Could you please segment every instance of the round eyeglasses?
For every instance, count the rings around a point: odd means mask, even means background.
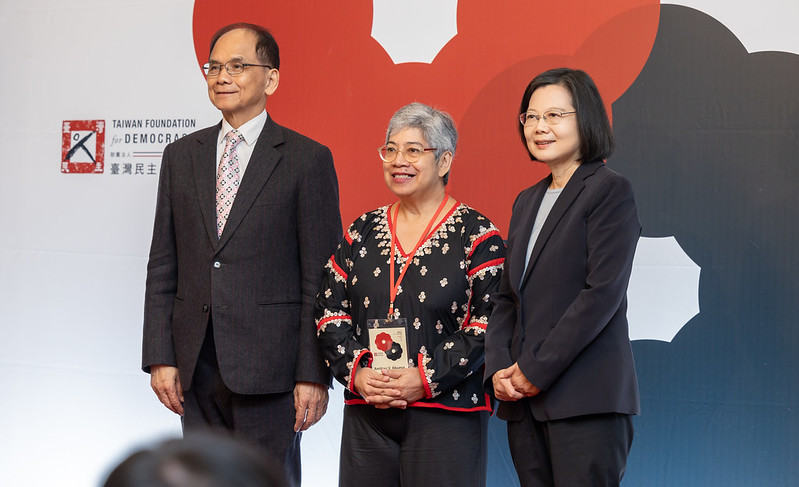
[[[417,162],[424,154],[425,152],[438,150],[435,148],[425,148],[413,146],[409,146],[402,150],[394,146],[385,145],[378,148],[378,150],[380,157],[384,162],[389,163],[393,162],[397,157],[400,152],[401,152],[405,161],[411,163]]]
[[[537,124],[539,120],[543,120],[547,125],[555,125],[561,122],[565,116],[575,114],[576,111],[565,112],[556,110],[547,110],[542,116],[531,112],[521,113],[519,116],[520,123],[524,126],[533,126]]]
[[[271,69],[273,68],[269,65],[245,63],[237,61],[229,61],[225,64],[213,63],[206,63],[203,67],[206,77],[215,77],[219,75],[223,67],[230,76],[237,76],[244,72],[246,67],[265,67]]]

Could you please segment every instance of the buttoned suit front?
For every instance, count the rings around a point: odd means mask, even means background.
[[[142,368],[147,372],[155,364],[177,365],[183,390],[190,389],[207,326],[211,323],[219,371],[226,386],[236,394],[269,394],[290,392],[298,381],[329,385],[330,375],[318,352],[313,307],[326,259],[333,253],[341,234],[337,179],[330,151],[325,146],[279,125],[269,116],[257,141],[221,237],[217,237],[215,192],[217,143],[221,124],[195,132],[170,144],[164,151],[158,192],[154,229],[147,274]]]

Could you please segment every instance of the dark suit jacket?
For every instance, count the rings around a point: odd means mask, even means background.
[[[581,164],[563,189],[544,224],[533,249],[526,274],[522,277],[526,252],[534,220],[544,195],[551,182],[551,175],[519,194],[513,207],[505,265],[499,291],[493,296],[495,306],[487,328],[486,343],[486,386],[490,388],[492,374],[517,362],[524,376],[542,391],[535,397],[521,401],[500,403],[498,414],[503,419],[520,420],[524,404],[529,405],[535,418],[542,421],[599,413],[639,414],[638,389],[626,318],[626,292],[640,227],[632,190],[628,181],[599,162]]]
[[[298,380],[330,384],[330,375],[319,355],[312,309],[320,284],[325,260],[333,253],[341,234],[337,179],[330,150],[310,139],[277,124],[269,116],[251,156],[221,238],[217,239],[215,197],[217,139],[221,124],[193,133],[168,145],[163,154],[152,243],[148,265],[144,316],[143,369],[148,372],[151,365],[162,364],[178,366],[182,388],[189,389],[207,325],[211,317],[220,372],[226,385],[237,394],[261,394],[291,391]]]

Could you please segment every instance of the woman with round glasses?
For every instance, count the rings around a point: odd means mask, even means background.
[[[385,145],[379,148],[385,182],[398,201],[361,215],[349,228],[343,241],[326,265],[326,273],[317,301],[316,317],[321,351],[335,377],[346,387],[339,485],[424,486],[485,486],[486,477],[486,429],[491,403],[482,386],[485,329],[492,306],[488,296],[497,290],[506,248],[496,227],[483,215],[447,194],[446,187],[458,137],[452,120],[447,114],[418,102],[399,109],[389,121]]]
[[[519,131],[532,159],[547,165],[551,174],[517,196],[510,223],[506,265],[487,330],[485,383],[499,401],[498,416],[506,420],[511,454],[522,486],[619,486],[633,437],[632,415],[640,412],[636,375],[628,333],[626,292],[640,226],[631,186],[626,179],[606,167],[603,161],[610,156],[614,145],[609,119],[595,84],[585,72],[565,68],[542,72],[529,83],[522,98]]]

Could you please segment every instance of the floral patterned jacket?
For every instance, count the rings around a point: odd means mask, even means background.
[[[475,210],[463,204],[456,204],[437,228],[433,229],[414,255],[409,257],[399,245],[394,255],[396,276],[406,264],[410,266],[400,284],[395,301],[395,316],[407,318],[408,366],[418,368],[425,385],[425,397],[409,407],[434,407],[460,411],[491,410],[490,401],[482,386],[485,332],[492,306],[489,296],[497,290],[505,256],[505,245],[499,232],[492,222]],[[353,368],[355,364],[370,365],[372,361],[366,320],[386,318],[389,306],[389,259],[391,239],[388,217],[389,205],[360,216],[349,228],[343,241],[328,261],[315,311],[318,337],[322,354],[335,377],[346,386],[345,404],[366,404],[353,390]]]

